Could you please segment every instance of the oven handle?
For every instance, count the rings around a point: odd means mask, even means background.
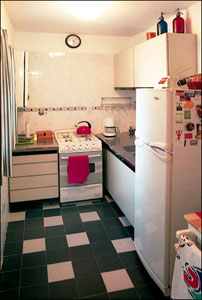
[[[90,158],[101,157],[101,154],[97,155],[89,155],[88,157]],[[68,157],[62,157],[59,159],[64,160],[68,160],[69,159],[69,155]]]

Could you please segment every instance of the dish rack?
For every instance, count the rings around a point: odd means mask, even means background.
[[[134,109],[134,102],[133,102],[131,97],[102,97],[101,100],[101,110],[127,110]]]

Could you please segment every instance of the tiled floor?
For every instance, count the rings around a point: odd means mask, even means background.
[[[13,207],[9,217],[8,229],[4,255],[4,260],[0,280],[0,299],[99,299],[166,299],[158,288],[153,282],[142,265],[136,253],[133,242],[133,228],[114,201],[108,202],[104,199],[81,202],[61,207],[57,201],[41,201],[29,202]]]

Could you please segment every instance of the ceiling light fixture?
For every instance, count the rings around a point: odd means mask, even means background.
[[[92,19],[99,18],[103,13],[110,5],[111,4],[110,1],[67,1],[66,4],[67,7],[72,14],[76,17],[80,19]]]

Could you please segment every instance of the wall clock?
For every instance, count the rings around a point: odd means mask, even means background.
[[[65,40],[66,45],[71,48],[75,48],[79,47],[81,43],[81,38],[77,35],[75,34],[71,34],[67,36]]]

